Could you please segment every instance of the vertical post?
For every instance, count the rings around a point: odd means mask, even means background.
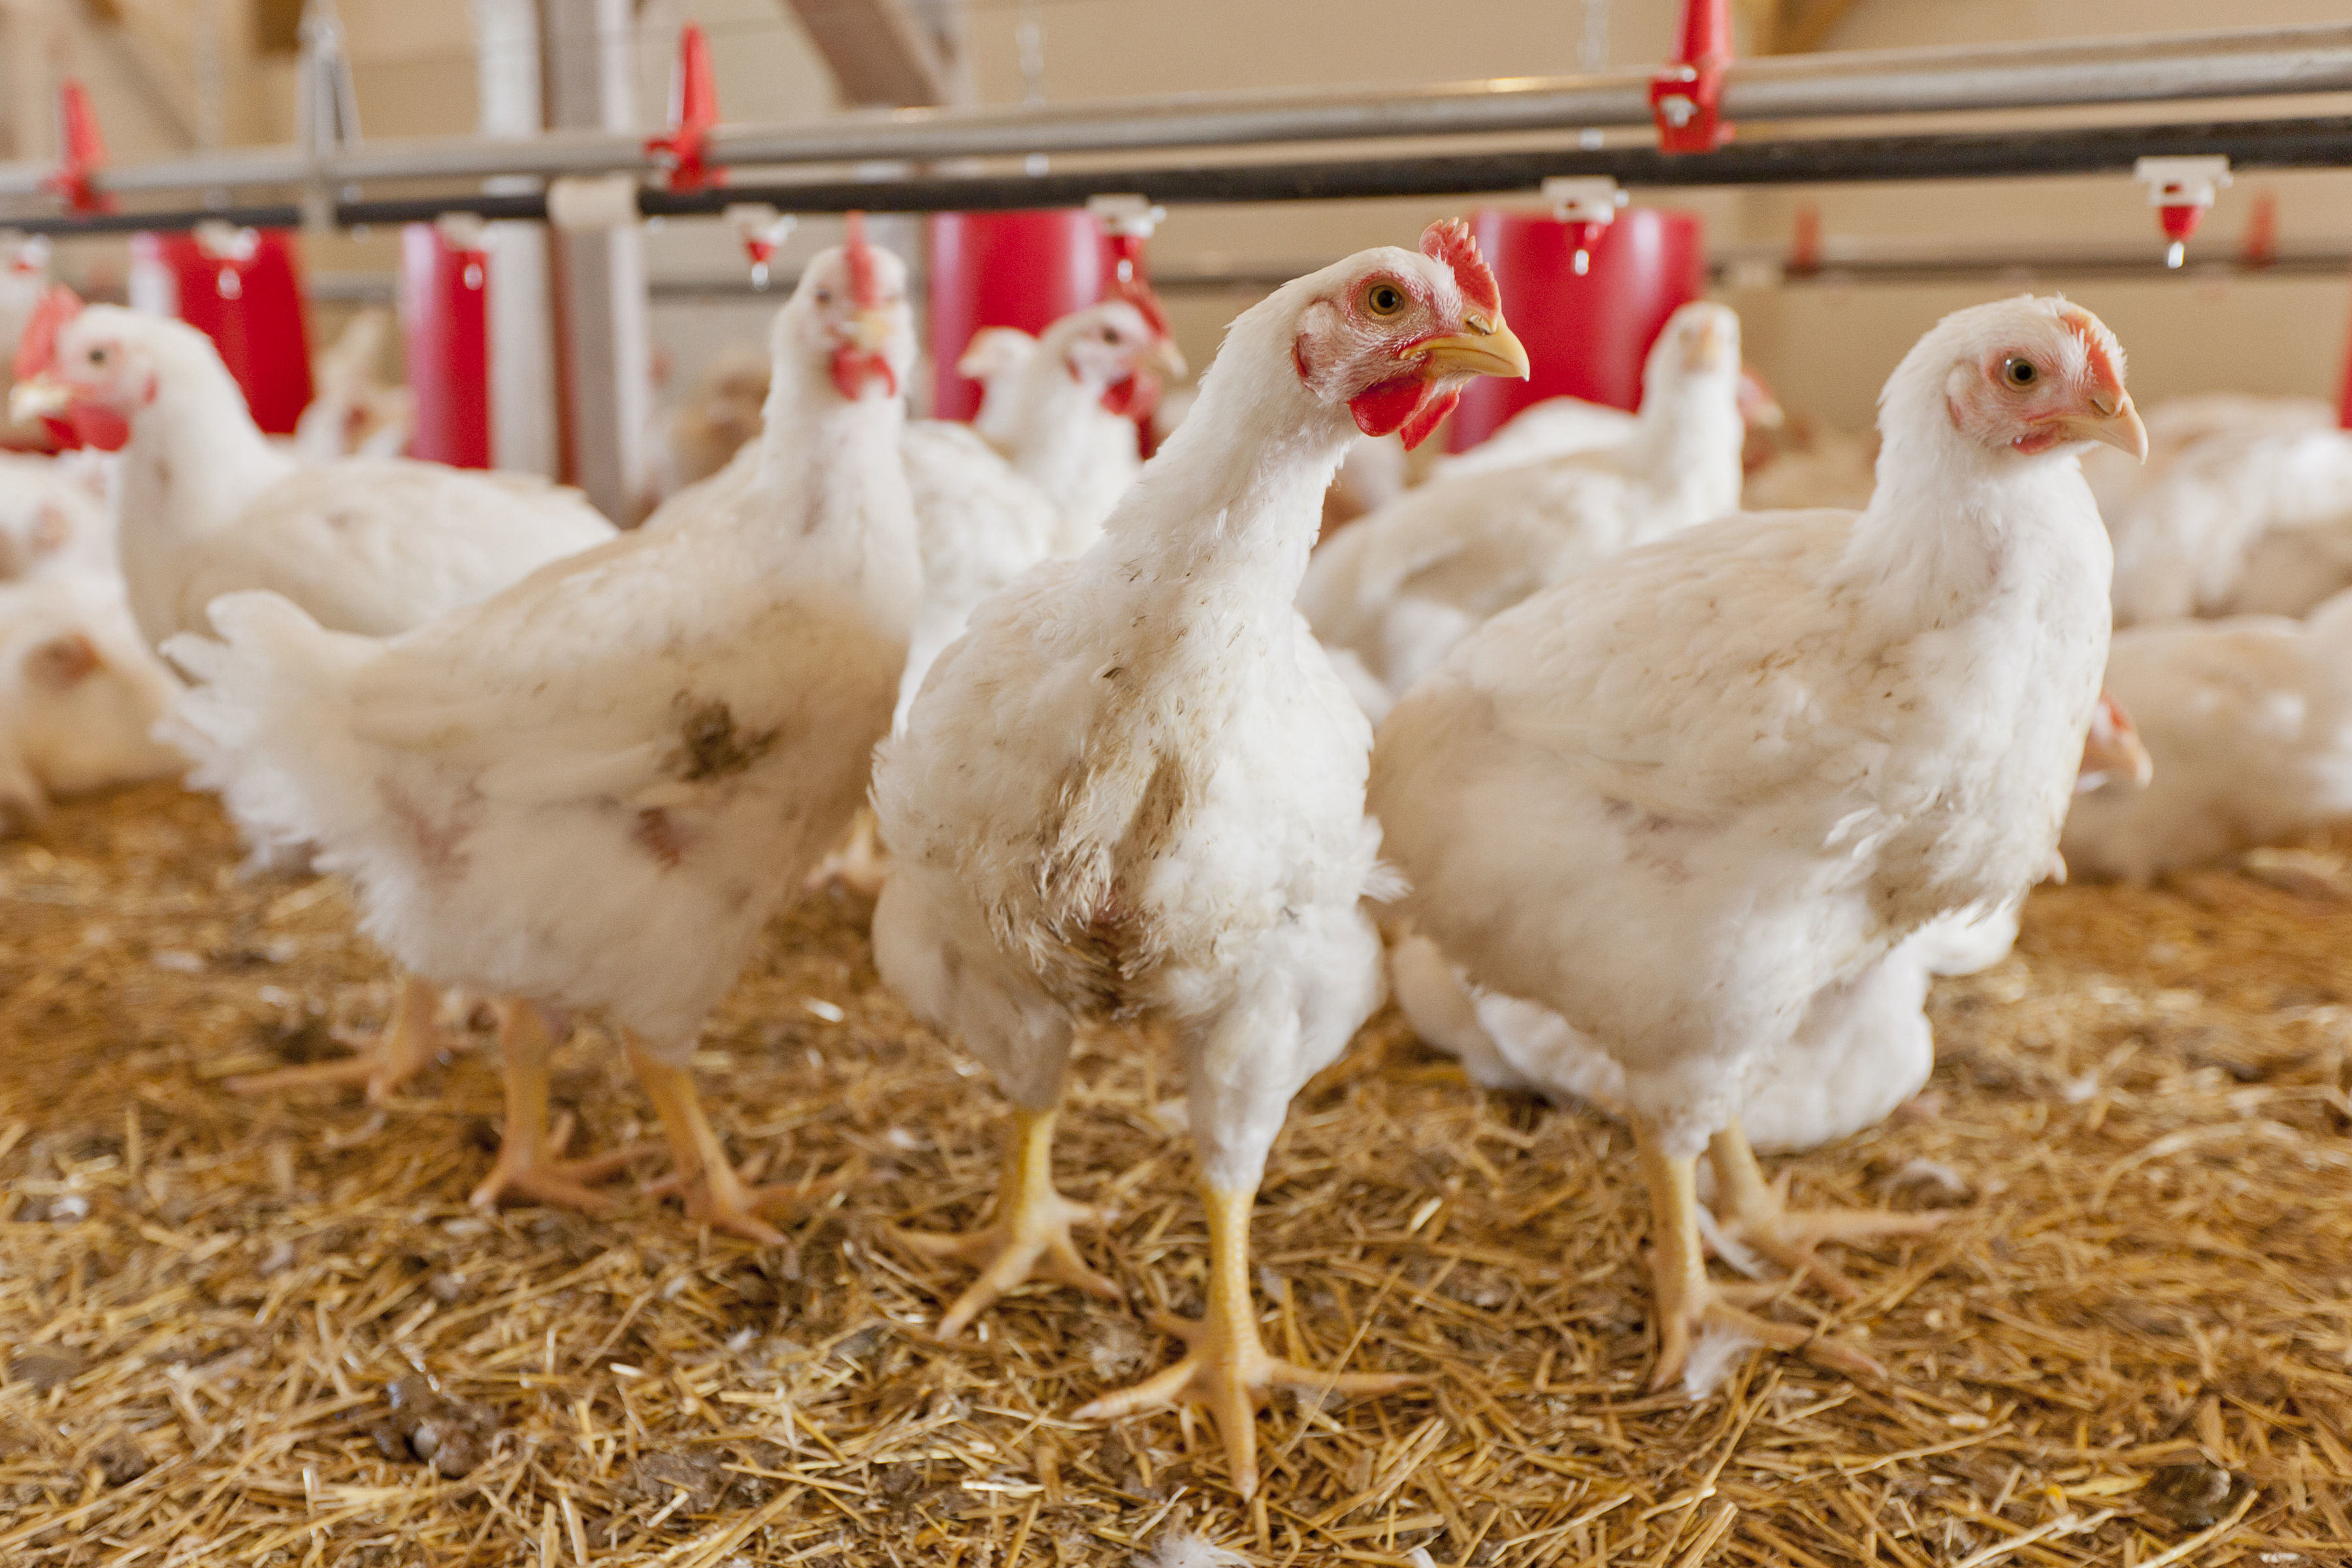
[[[651,387],[646,263],[641,232],[634,226],[617,231],[553,236],[561,360],[566,369],[565,432],[572,477],[600,510],[625,526],[636,521],[647,493]],[[635,128],[632,83],[635,29],[631,0],[545,0],[547,118],[551,127],[628,131]]]
[[[498,222],[484,226],[479,243],[488,258],[487,323],[490,467],[557,477],[562,471],[554,361],[553,311],[547,229],[536,223]],[[472,7],[478,73],[478,129],[484,136],[530,138],[544,127],[540,16],[536,0],[475,0]],[[541,184],[533,178],[488,181],[492,194],[530,193]]]

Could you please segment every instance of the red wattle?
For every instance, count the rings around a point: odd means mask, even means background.
[[[1162,390],[1158,377],[1146,372],[1137,372],[1106,390],[1099,401],[1107,411],[1119,417],[1138,419],[1147,417],[1157,408]]]
[[[1404,446],[1409,451],[1417,447],[1455,407],[1461,396],[1460,388],[1449,388],[1424,401],[1413,413],[1400,432]]]
[[[69,409],[67,417],[79,444],[105,452],[119,452],[127,446],[131,437],[131,427],[127,417],[111,408],[93,404],[77,404]]]
[[[1351,399],[1349,405],[1359,429],[1367,436],[1382,437],[1397,432],[1411,420],[1428,392],[1428,384],[1417,375],[1409,375],[1373,385]]]
[[[834,351],[830,363],[830,373],[835,387],[845,399],[856,401],[861,398],[869,381],[878,377],[883,384],[885,395],[896,395],[898,389],[895,372],[887,360],[881,354],[845,345]]]

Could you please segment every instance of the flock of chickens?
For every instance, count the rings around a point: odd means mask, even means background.
[[[1411,1381],[1295,1365],[1261,1344],[1249,1263],[1250,1211],[1290,1100],[1389,995],[1479,1079],[1587,1099],[1629,1121],[1652,1200],[1659,1384],[1712,1332],[1868,1370],[1855,1345],[1753,1312],[1706,1272],[1706,1247],[1756,1253],[1840,1295],[1854,1289],[1815,1248],[1922,1229],[1933,1216],[1790,1209],[1753,1150],[1807,1148],[1883,1118],[1927,1076],[1927,978],[1997,960],[2028,886],[2074,867],[2136,878],[2352,810],[2352,446],[2301,412],[2242,398],[2137,414],[2114,336],[2077,305],[2024,297],[1958,311],[1926,333],[1886,382],[1870,474],[1835,447],[1744,473],[1750,426],[1777,418],[1721,306],[1685,306],[1651,351],[1639,414],[1547,403],[1317,545],[1335,471],[1433,433],[1473,376],[1528,374],[1492,275],[1459,222],[1297,278],[1236,319],[1182,421],[1144,464],[1135,426],[1183,368],[1149,291],[1134,289],[1027,336],[984,334],[965,360],[988,390],[975,427],[908,418],[903,394],[919,353],[903,265],[852,222],[774,318],[759,434],[625,534],[559,487],[378,456],[308,461],[265,440],[206,338],[181,324],[47,291],[22,322],[11,410],[121,453],[0,460],[0,802],[31,816],[50,795],[181,770],[219,795],[259,857],[341,873],[404,982],[371,1051],[236,1085],[356,1084],[379,1101],[434,1061],[444,988],[495,998],[508,1107],[501,1151],[475,1193],[599,1211],[633,1150],[575,1158],[548,1124],[548,1055],[578,1009],[610,1018],[665,1128],[675,1192],[695,1221],[766,1244],[780,1203],[730,1168],[698,1102],[691,1047],[780,908],[828,864],[880,880],[872,933],[878,971],[919,1017],[984,1060],[1013,1110],[998,1205],[981,1229],[899,1239],[977,1271],[940,1326],[950,1335],[1032,1278],[1116,1296],[1072,1237],[1090,1215],[1054,1184],[1053,1132],[1076,1037],[1161,1031],[1181,1047],[1212,1247],[1205,1309],[1175,1365],[1080,1415],[1204,1405],[1244,1495],[1256,1488],[1254,1406],[1280,1384],[1373,1394]],[[1743,483],[1791,509],[1739,511]]]

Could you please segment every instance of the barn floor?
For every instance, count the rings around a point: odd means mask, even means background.
[[[1182,1528],[1271,1563],[2120,1565],[2352,1563],[2352,877],[2325,851],[2191,876],[2159,890],[2051,889],[2032,900],[2019,957],[1935,995],[1941,1060],[1930,1092],[1885,1129],[1797,1163],[1801,1196],[1952,1208],[1933,1237],[1849,1262],[1866,1296],[1831,1318],[1888,1365],[1883,1384],[1751,1355],[1708,1402],[1644,1393],[1643,1205],[1624,1136],[1595,1116],[1478,1092],[1387,1016],[1296,1104],[1259,1215],[1270,1341],[1318,1362],[1427,1373],[1417,1392],[1349,1404],[1283,1399],[1261,1421],[1269,1479],[1255,1510],[1235,1505],[1212,1435],[1171,1415],[1085,1427],[1066,1413],[1172,1354],[1138,1309],[1197,1304],[1205,1245],[1169,1065],[1140,1049],[1082,1063],[1061,1159],[1066,1188],[1117,1213],[1081,1243],[1131,1294],[1126,1308],[1035,1289],[951,1345],[925,1330],[961,1277],[906,1258],[885,1224],[970,1216],[992,1194],[998,1109],[983,1075],[911,1024],[877,984],[853,904],[821,899],[789,921],[705,1039],[700,1074],[733,1148],[813,1193],[778,1251],[694,1233],[673,1207],[629,1191],[620,1220],[465,1206],[494,1141],[499,1088],[479,1030],[385,1115],[328,1094],[251,1101],[220,1089],[226,1076],[325,1054],[381,1019],[390,987],[332,882],[236,876],[233,839],[209,803],[160,785],[64,807],[37,836],[0,846],[0,1561],[16,1565],[647,1564],[1111,1564]],[[598,1149],[645,1134],[652,1115],[606,1041],[584,1029],[558,1058],[557,1092]]]

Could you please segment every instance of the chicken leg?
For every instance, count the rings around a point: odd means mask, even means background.
[[[1422,1380],[1410,1374],[1328,1373],[1271,1356],[1262,1346],[1251,1292],[1249,1228],[1255,1190],[1225,1190],[1204,1185],[1203,1194],[1210,1226],[1209,1296],[1202,1321],[1195,1324],[1155,1313],[1154,1325],[1185,1341],[1190,1348],[1179,1363],[1132,1387],[1106,1394],[1075,1413],[1077,1420],[1108,1420],[1184,1403],[1206,1405],[1225,1446],[1234,1486],[1244,1500],[1254,1496],[1258,1481],[1254,1410],[1278,1385],[1349,1394],[1384,1394],[1412,1386]]]
[[[1649,1384],[1654,1390],[1664,1388],[1681,1377],[1698,1333],[1708,1326],[1727,1330],[1774,1349],[1801,1351],[1818,1362],[1851,1373],[1879,1376],[1884,1370],[1867,1357],[1801,1326],[1771,1321],[1731,1305],[1706,1275],[1698,1226],[1695,1160],[1668,1155],[1653,1123],[1636,1113],[1632,1119],[1635,1142],[1651,1202],[1654,1227],[1650,1268],[1653,1278],[1660,1352]]]
[[[1823,1241],[1851,1243],[1928,1233],[1945,1223],[1947,1215],[1861,1210],[1791,1210],[1785,1204],[1785,1184],[1769,1184],[1737,1119],[1710,1141],[1708,1156],[1717,1176],[1720,1222],[1726,1234],[1794,1271],[1807,1272],[1841,1300],[1859,1299],[1860,1288],[1843,1275],[1813,1257],[1813,1248]]]
[[[610,1176],[643,1151],[632,1148],[587,1161],[565,1162],[561,1157],[570,1134],[570,1119],[551,1137],[547,1124],[549,1089],[547,1058],[554,1042],[544,1013],[535,1004],[509,997],[495,1003],[505,1089],[506,1118],[499,1150],[491,1172],[475,1189],[468,1199],[475,1206],[490,1207],[509,1193],[601,1216],[613,1212],[614,1202],[586,1184]]]
[[[1097,1219],[1096,1210],[1066,1200],[1052,1184],[1051,1152],[1057,1110],[1016,1109],[1014,1136],[1004,1160],[994,1221],[966,1235],[892,1231],[896,1239],[919,1255],[971,1263],[982,1270],[938,1323],[938,1334],[951,1339],[1007,1292],[1034,1276],[1114,1300],[1121,1295],[1118,1286],[1087,1267],[1070,1238],[1072,1224]]]
[[[228,1079],[226,1089],[237,1095],[257,1095],[308,1086],[362,1084],[370,1105],[386,1105],[396,1090],[435,1061],[442,1046],[436,1017],[440,997],[438,990],[419,976],[404,973],[399,982],[392,1016],[373,1043],[348,1058]]]
[[[782,1245],[782,1234],[760,1217],[761,1210],[804,1194],[794,1188],[749,1186],[728,1160],[701,1108],[690,1068],[662,1062],[636,1035],[626,1035],[627,1055],[635,1074],[656,1107],[676,1165],[674,1184],[692,1220],[762,1245]]]

